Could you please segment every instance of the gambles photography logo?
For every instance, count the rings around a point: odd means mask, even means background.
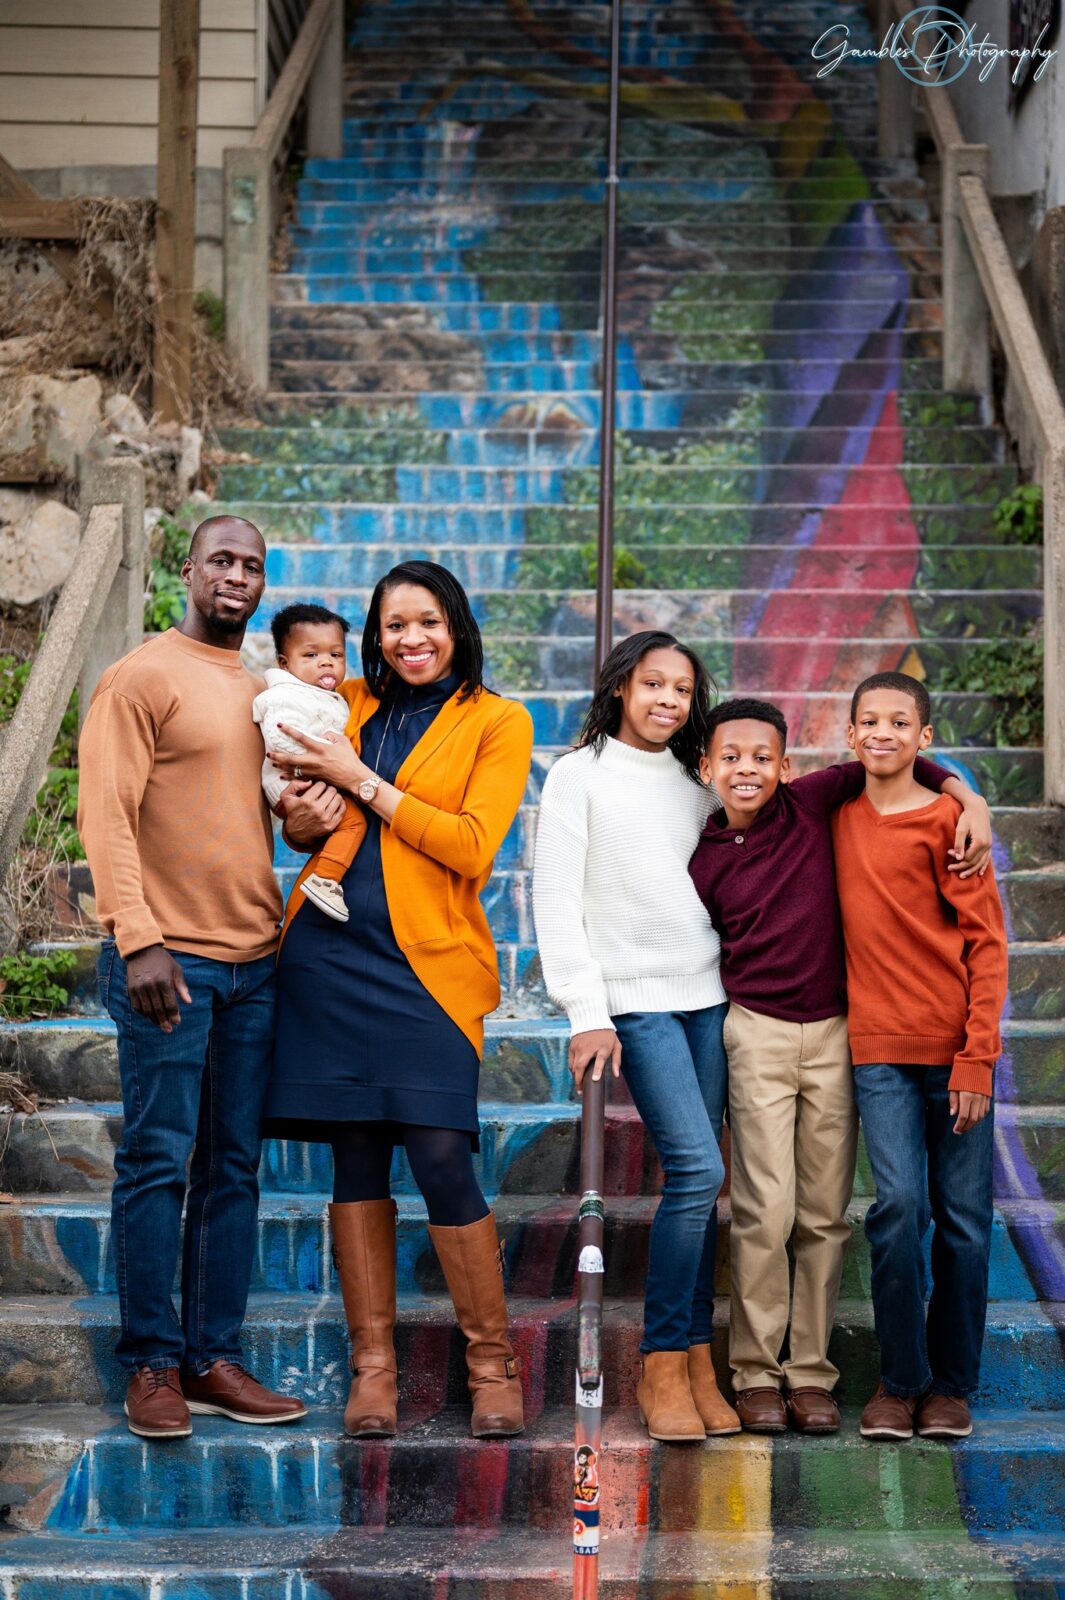
[[[1048,14],[1036,35],[1033,30],[1025,30],[1027,37],[1018,38],[1007,47],[994,42],[985,30],[980,38],[977,27],[946,7],[929,5],[913,9],[888,29],[879,47],[851,45],[849,24],[837,23],[825,30],[812,47],[812,58],[821,63],[816,76],[824,78],[846,63],[863,64],[889,59],[910,81],[928,87],[947,86],[976,64],[980,81],[986,81],[999,66],[1007,62],[1011,84],[1039,81],[1058,52],[1048,47],[1056,19]]]

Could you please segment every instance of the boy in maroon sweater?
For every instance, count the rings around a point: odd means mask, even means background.
[[[831,1392],[839,1376],[827,1353],[849,1227],[845,1214],[853,1186],[857,1126],[847,1028],[842,931],[836,888],[830,820],[833,811],[865,788],[865,768],[851,761],[790,781],[786,721],[777,707],[755,699],[723,702],[710,716],[710,744],[700,770],[721,796],[723,808],[710,816],[688,870],[721,938],[721,975],[730,1003],[724,1034],[730,1073],[732,1298],[730,1356],[738,1413],[747,1431],[813,1433],[836,1432],[840,1413]],[[962,802],[951,871],[981,871],[990,856],[990,818],[985,802],[944,769],[921,759],[917,781]],[[788,1239],[793,1238],[794,1270],[788,1358],[780,1360],[789,1322]]]

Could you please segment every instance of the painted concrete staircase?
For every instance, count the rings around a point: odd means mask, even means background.
[[[468,584],[486,635],[491,682],[532,709],[538,740],[530,788],[486,896],[499,947],[505,1002],[487,1030],[481,1170],[505,1231],[516,1339],[528,1372],[529,1433],[508,1445],[467,1439],[461,1351],[409,1175],[400,1171],[402,1432],[394,1442],[355,1443],[338,1432],[347,1355],[325,1221],[329,1166],[320,1148],[269,1144],[246,1354],[259,1375],[312,1401],[308,1424],[264,1432],[201,1418],[191,1442],[150,1449],[124,1431],[106,1207],[120,1112],[113,1038],[93,1006],[90,943],[81,942],[80,1017],[3,1031],[3,1052],[54,1107],[14,1126],[4,1174],[19,1203],[0,1207],[0,1592],[6,1600],[322,1600],[537,1600],[567,1592],[578,1115],[565,1068],[565,1034],[542,994],[529,910],[529,868],[540,779],[580,726],[591,676],[605,8],[507,0],[366,0],[351,37],[345,160],[309,163],[300,184],[289,269],[274,280],[273,388],[258,427],[231,432],[218,499],[252,517],[270,537],[269,600],[248,653],[265,663],[269,609],[296,597],[324,599],[360,626],[371,583],[401,554],[441,559]],[[979,1429],[966,1445],[866,1446],[853,1421],[877,1374],[861,1220],[870,1190],[863,1157],[852,1210],[854,1233],[835,1336],[849,1421],[837,1440],[716,1441],[700,1449],[649,1447],[634,1408],[639,1299],[658,1176],[632,1109],[619,1094],[609,1110],[604,1593],[616,1600],[710,1600],[710,1596],[1054,1596],[1065,1587],[1065,971],[1061,820],[1040,808],[1041,752],[993,747],[991,699],[960,687],[974,642],[1019,636],[1040,610],[1040,551],[997,533],[990,511],[1015,478],[1001,439],[972,397],[939,393],[939,237],[914,165],[877,160],[872,78],[842,71],[814,85],[809,47],[831,20],[869,43],[865,14],[854,4],[632,0],[625,6],[617,633],[664,624],[702,647],[721,688],[770,695],[786,707],[800,768],[840,753],[850,688],[864,672],[901,664],[925,675],[936,696],[939,757],[975,777],[995,804],[999,869],[1011,934],[1011,995],[999,1089],[997,1220]],[[90,886],[74,872],[71,899],[89,907]]]

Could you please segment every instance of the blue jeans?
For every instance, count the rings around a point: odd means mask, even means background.
[[[174,951],[192,997],[192,1005],[181,1004],[181,1023],[168,1035],[130,1006],[125,964],[112,941],[106,941],[97,964],[101,1001],[116,1024],[125,1125],[116,1155],[111,1224],[122,1327],[116,1354],[126,1368],[181,1366],[201,1374],[217,1359],[240,1360],[240,1340],[256,1239],[261,1109],[272,1056],[275,957],[233,964]],[[181,1320],[171,1299],[188,1188],[182,1262]]]
[[[638,1111],[650,1135],[664,1171],[663,1193],[651,1230],[641,1353],[682,1350],[712,1340],[717,1232],[716,1201],[725,1173],[719,1145],[727,1091],[727,1062],[721,1033],[728,1003],[689,1012],[627,1013],[612,1019],[623,1047],[621,1070]]]
[[[993,1211],[993,1107],[986,1118],[961,1136],[953,1134],[947,1086],[951,1068],[869,1063],[855,1068],[856,1097],[875,1184],[876,1198],[865,1219],[872,1260],[872,1294],[884,1385],[890,1393],[910,1398],[931,1391],[967,1397],[977,1386],[984,1331]],[[925,1322],[926,1275],[923,1240],[931,1220],[935,1225],[931,1250],[932,1286]]]

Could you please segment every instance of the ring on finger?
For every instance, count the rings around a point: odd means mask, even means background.
[[[302,779],[303,775],[301,766],[297,765],[294,768],[294,775],[296,779]]]

